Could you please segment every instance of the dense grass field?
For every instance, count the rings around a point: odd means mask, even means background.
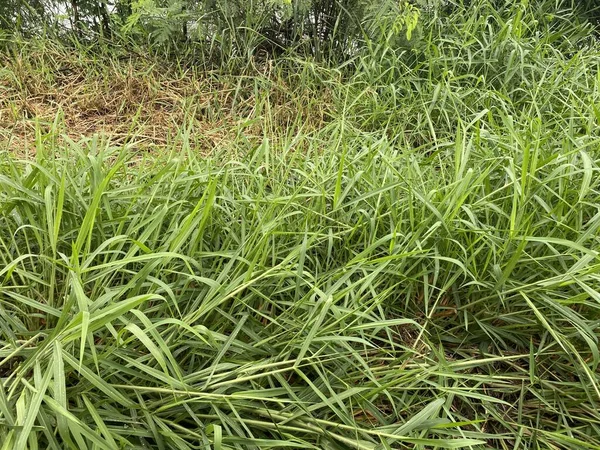
[[[67,47],[45,41],[4,40],[0,78],[0,449],[444,449],[600,449],[600,127],[600,45],[592,39],[590,25],[572,23],[573,17],[540,15],[534,6],[498,11],[484,4],[448,17],[424,16],[419,34],[403,48],[375,46],[343,66],[331,67],[296,58],[257,62],[242,74],[207,72],[146,57]]]

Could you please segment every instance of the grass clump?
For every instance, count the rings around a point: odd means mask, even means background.
[[[217,80],[234,88],[217,117],[199,119],[191,105],[200,94],[185,90],[214,76],[190,72],[177,79],[182,92],[170,105],[183,111],[181,121],[149,152],[139,151],[147,136],[130,116],[125,136],[110,132],[69,135],[65,113],[46,120],[13,116],[32,130],[34,151],[25,154],[9,132],[0,159],[0,437],[3,449],[50,448],[264,449],[268,448],[363,449],[419,448],[582,449],[600,447],[599,380],[600,223],[599,76],[600,48],[583,33],[585,23],[562,35],[580,46],[567,56],[562,40],[534,33],[543,27],[534,7],[497,9],[482,4],[465,20],[465,10],[456,10],[451,29],[433,12],[411,54],[375,48],[343,68],[327,68],[296,60],[274,63],[272,71]],[[58,69],[24,51],[28,69],[20,74],[14,54],[2,74],[14,80],[45,75],[52,89]],[[226,128],[231,137],[203,151],[201,123]],[[82,90],[103,66],[86,60]],[[308,124],[302,119],[317,110],[327,112]],[[16,99],[6,96],[3,104],[19,113]],[[18,82],[7,89],[28,95]]]

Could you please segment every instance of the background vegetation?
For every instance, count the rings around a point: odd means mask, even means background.
[[[473,0],[467,3],[275,2],[3,2],[0,83],[0,449],[363,449],[589,449],[600,448],[600,310],[600,55],[593,2]]]

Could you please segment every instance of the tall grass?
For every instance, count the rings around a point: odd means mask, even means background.
[[[297,60],[275,64],[270,72],[242,78],[214,120],[215,128],[231,117],[235,138],[222,141],[207,155],[198,151],[201,119],[186,109],[180,126],[152,152],[139,152],[144,135],[135,126],[125,140],[104,134],[74,139],[59,117],[33,126],[35,151],[18,158],[17,140],[6,140],[0,164],[0,449],[237,448],[391,449],[414,448],[586,449],[600,447],[600,390],[598,336],[600,321],[600,145],[597,129],[600,118],[600,48],[586,38],[587,25],[565,20],[560,37],[535,32],[553,28],[562,16],[545,25],[533,5],[498,10],[482,4],[475,9],[456,11],[450,26],[432,12],[412,50],[376,46],[344,68],[325,68]],[[53,75],[43,57],[30,65],[26,76]],[[325,114],[309,126],[301,119],[321,106]],[[196,97],[188,93],[174,103],[189,105]],[[562,46],[568,41],[579,45],[567,56]],[[18,81],[22,75],[8,65],[6,71]],[[310,90],[286,96],[302,84]],[[283,112],[297,108],[298,118]]]

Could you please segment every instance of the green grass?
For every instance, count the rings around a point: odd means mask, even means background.
[[[220,74],[192,74],[198,80],[223,83],[211,93],[232,92],[210,121],[185,108],[199,99],[201,94],[185,93],[171,103],[183,111],[182,123],[148,152],[139,116],[131,118],[126,138],[107,133],[74,139],[58,111],[55,120],[14,116],[33,129],[35,152],[24,152],[11,137],[4,141],[0,166],[0,449],[173,449],[380,449],[405,448],[600,449],[600,385],[598,339],[600,324],[600,47],[587,39],[589,28],[570,17],[545,18],[533,7],[498,10],[480,5],[446,19],[431,14],[409,52],[376,46],[344,68],[326,68],[293,59],[277,63],[271,71],[238,78]],[[24,76],[55,85],[57,53],[74,65],[74,55],[56,48],[49,53],[22,50],[19,73],[14,52],[2,74],[15,81],[5,107],[18,112],[17,95],[30,96]],[[207,122],[223,128],[232,138],[219,141],[207,156],[202,144]],[[83,80],[97,80],[110,57],[82,63]],[[145,74],[148,86],[163,86],[159,68]],[[313,123],[306,120],[315,110],[323,113]],[[566,42],[579,46],[567,55]]]

